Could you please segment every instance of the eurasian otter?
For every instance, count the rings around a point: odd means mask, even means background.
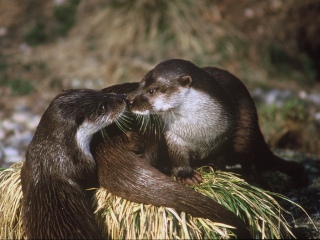
[[[165,138],[172,165],[173,174],[182,182],[191,184],[201,182],[201,177],[192,169],[198,166],[213,163],[217,166],[222,168],[228,165],[240,163],[243,169],[249,169],[253,166],[259,171],[278,169],[294,177],[301,176],[304,168],[296,163],[286,161],[277,157],[271,152],[264,139],[258,124],[258,117],[254,103],[244,84],[237,78],[228,72],[217,68],[200,68],[188,61],[177,59],[172,59],[160,63],[143,78],[136,93],[130,100],[130,108],[133,113],[143,115],[156,114],[160,115],[165,125]]]
[[[92,137],[96,132],[117,120],[125,110],[126,104],[122,96],[107,93],[100,91],[79,89],[65,91],[55,97],[43,115],[32,140],[26,151],[26,160],[21,171],[21,181],[23,194],[22,209],[22,218],[24,230],[28,239],[68,239],[72,238],[79,239],[96,239],[102,237],[95,222],[91,205],[87,198],[86,189],[97,185],[97,175],[96,164],[90,152],[90,142]]]
[[[256,171],[260,172],[278,170],[287,174],[292,177],[297,186],[305,185],[307,181],[303,166],[298,163],[281,159],[272,152],[264,139],[263,135],[259,126],[258,114],[253,100],[244,84],[236,77],[227,71],[213,67],[206,67],[202,69],[209,73],[211,77],[217,81],[222,86],[232,99],[235,106],[235,118],[236,116],[235,130],[232,137],[232,151],[224,158],[225,162],[224,164],[232,165],[240,163],[244,169],[250,169],[252,165]]]
[[[96,159],[99,179],[99,184],[115,195],[122,197],[134,202],[149,204],[168,207],[188,213],[195,217],[207,218],[215,222],[219,222],[230,225],[235,227],[234,233],[240,238],[251,238],[252,236],[241,220],[233,213],[221,205],[207,197],[194,191],[183,185],[177,182],[157,169],[159,161],[167,160],[167,152],[162,132],[156,127],[151,129],[141,127],[137,119],[132,116],[133,121],[127,121],[121,129],[115,124],[108,126],[104,129],[104,134],[98,133],[94,136],[91,146],[91,150],[95,159]],[[114,86],[101,90],[107,92],[111,92],[119,94],[126,94],[128,97],[137,90],[139,83],[128,83]],[[158,125],[157,119],[148,118],[148,125],[153,124]]]

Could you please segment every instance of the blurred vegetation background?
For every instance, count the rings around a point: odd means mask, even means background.
[[[223,68],[234,74],[244,82],[255,98],[259,112],[260,122],[265,136],[270,145],[275,148],[286,148],[320,155],[320,90],[320,0],[268,0],[243,0],[239,1],[229,0],[171,0],[52,0],[48,1],[36,0],[0,0],[0,109],[14,103],[17,98],[30,98],[34,102],[43,102],[43,108],[39,107],[39,112],[43,112],[51,98],[64,88],[100,88],[119,83],[134,81],[140,81],[144,74],[161,61],[171,58],[181,58],[189,60],[200,66],[215,66]],[[281,95],[289,92],[290,97],[281,102],[265,102],[260,96],[275,89],[279,90]],[[312,95],[315,100],[307,101]]]

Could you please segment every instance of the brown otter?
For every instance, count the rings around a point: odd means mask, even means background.
[[[135,118],[134,121],[127,121],[124,127],[119,128],[116,124],[112,124],[104,129],[104,134],[99,133],[94,136],[91,146],[91,151],[97,163],[99,180],[99,184],[114,194],[134,202],[149,204],[168,207],[188,213],[195,217],[207,218],[213,221],[227,224],[235,227],[234,233],[240,238],[251,238],[251,234],[240,219],[233,213],[221,205],[209,198],[192,190],[185,186],[175,181],[157,169],[159,161],[158,159],[165,160],[167,151],[166,152],[163,135],[156,126],[151,131],[142,127]],[[125,83],[127,84],[117,85],[104,89],[102,91],[128,95],[128,97],[137,90],[139,83]],[[152,124],[160,124],[150,116],[148,126]],[[107,135],[104,140],[103,134]]]
[[[236,121],[235,130],[232,137],[232,151],[228,153],[225,158],[225,164],[231,165],[239,163],[243,166],[244,169],[250,169],[251,165],[259,172],[278,170],[285,173],[294,178],[296,185],[304,185],[307,180],[304,174],[304,169],[302,165],[295,162],[285,160],[278,157],[271,151],[266,142],[260,129],[257,111],[253,100],[244,84],[236,77],[227,71],[213,67],[206,67],[202,69],[209,73],[211,77],[217,81],[222,86],[232,99],[235,106],[235,111]]]
[[[260,171],[265,171],[273,169],[278,169],[294,177],[301,176],[304,168],[296,163],[286,161],[277,157],[271,152],[264,139],[258,124],[258,117],[254,103],[244,84],[237,78],[228,72],[217,68],[200,68],[188,61],[177,59],[172,59],[159,64],[143,78],[135,96],[130,99],[132,113],[143,115],[156,114],[160,115],[165,125],[165,139],[168,147],[173,173],[181,181],[186,183],[201,182],[201,177],[192,168],[214,162],[219,167],[240,163],[243,169],[249,169],[253,166]]]
[[[90,152],[90,142],[94,133],[115,121],[125,111],[126,103],[121,96],[93,90],[67,90],[55,97],[43,115],[32,140],[26,151],[26,160],[21,171],[21,181],[23,194],[22,209],[22,216],[23,226],[28,239],[59,239],[63,238],[90,239],[102,238],[95,222],[91,205],[87,198],[85,189],[96,185],[97,177],[96,164]]]

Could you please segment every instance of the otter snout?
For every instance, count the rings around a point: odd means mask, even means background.
[[[130,109],[131,109],[134,104],[135,99],[127,99],[128,105]]]
[[[141,114],[148,114],[149,112],[152,108],[149,102],[148,98],[147,98],[142,95],[138,95],[131,99],[129,99],[129,106],[130,110],[134,113]]]
[[[126,104],[124,105],[128,106],[128,104],[127,100],[126,95],[122,94],[108,93],[104,95],[106,96],[105,97],[108,102],[113,102],[113,104]]]
[[[133,94],[129,95],[126,97],[126,102],[129,108],[131,109],[132,107],[135,103],[134,103],[137,96],[138,95],[131,95]]]

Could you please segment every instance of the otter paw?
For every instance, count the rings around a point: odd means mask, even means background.
[[[188,185],[199,184],[203,182],[203,179],[201,175],[198,171],[192,170],[191,171],[191,172],[186,173],[188,172],[181,171],[177,172],[176,178],[178,182]]]

